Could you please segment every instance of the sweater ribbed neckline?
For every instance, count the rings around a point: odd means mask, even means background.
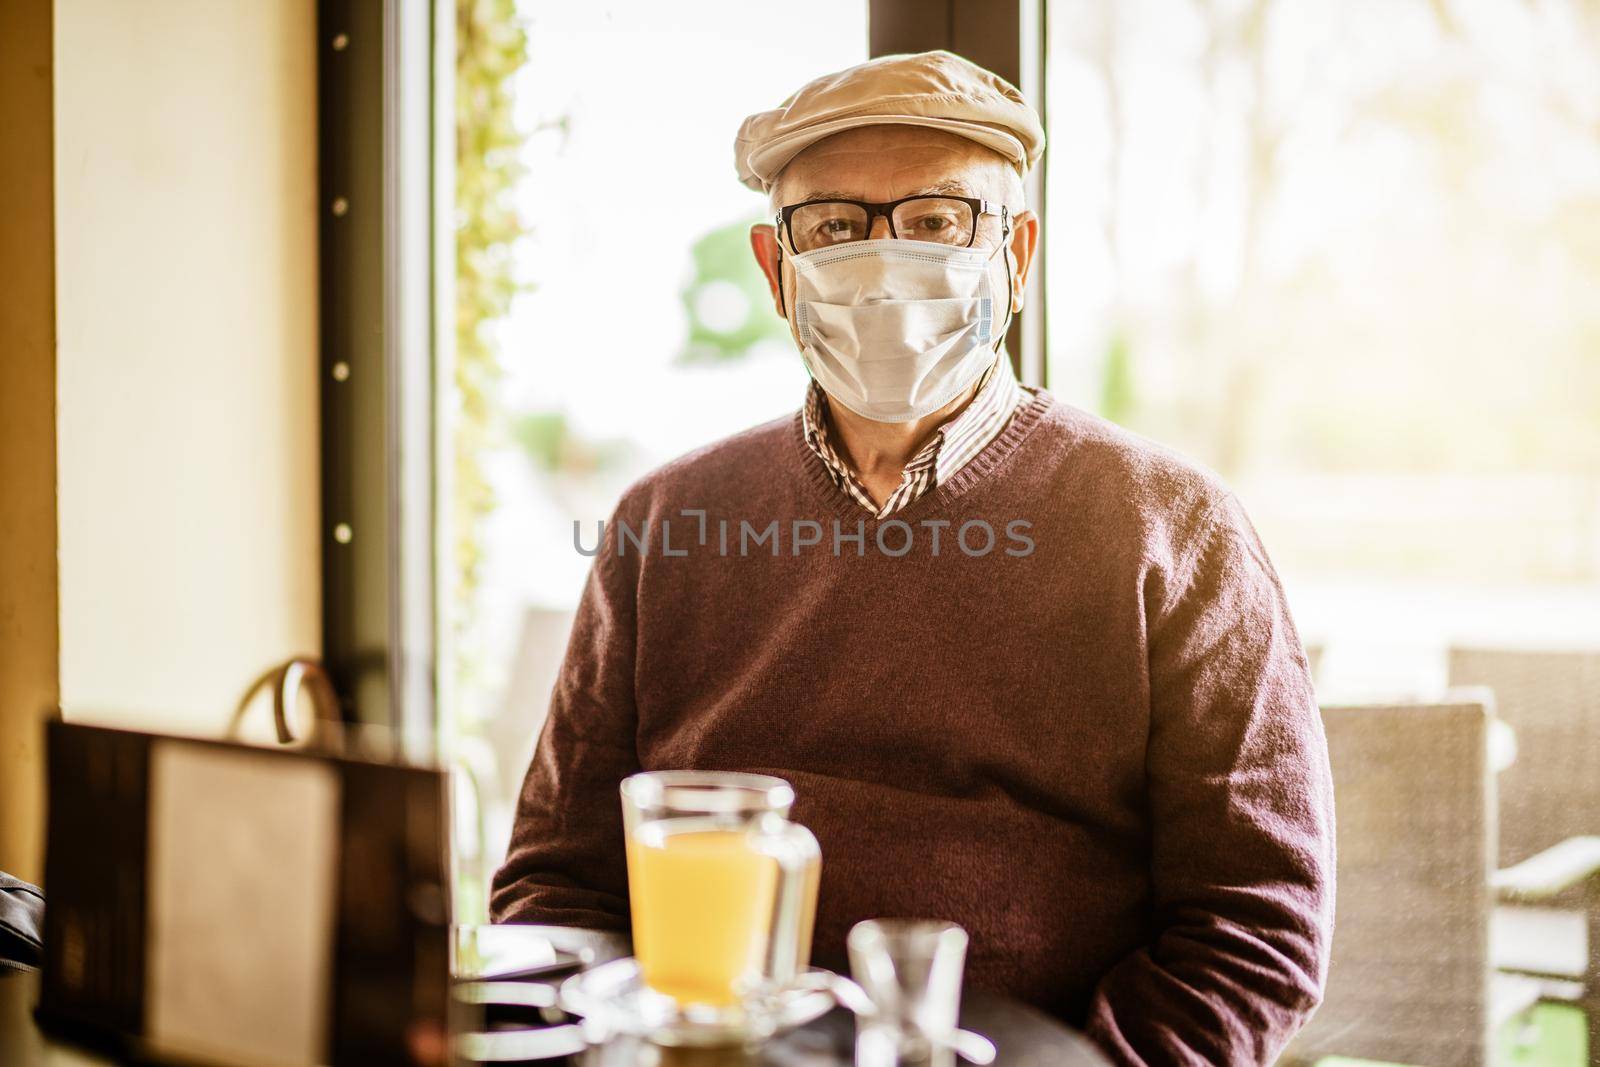
[[[835,516],[862,520],[870,527],[892,520],[904,520],[924,512],[944,510],[969,489],[981,482],[1015,452],[1055,402],[1049,391],[1040,389],[1018,408],[1002,432],[947,480],[905,507],[879,521],[835,483],[824,462],[805,442],[802,413],[797,410],[791,422],[789,454],[799,462],[801,477]]]

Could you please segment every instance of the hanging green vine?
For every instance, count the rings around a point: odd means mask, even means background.
[[[500,440],[503,430],[498,387],[502,374],[491,326],[506,315],[521,287],[514,272],[513,246],[530,231],[515,206],[515,189],[527,170],[518,155],[526,137],[514,122],[512,80],[528,59],[528,39],[512,0],[456,0],[456,180],[455,203],[456,287],[454,384],[457,409],[453,441],[453,556],[456,578],[452,623],[459,654],[471,646],[464,633],[471,626],[483,555],[483,526],[496,501],[483,467],[483,454]]]

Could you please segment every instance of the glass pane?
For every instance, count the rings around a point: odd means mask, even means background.
[[[573,548],[575,520],[590,538],[627,483],[676,455],[799,407],[807,378],[749,248],[749,227],[772,218],[766,198],[739,185],[733,165],[733,137],[746,114],[773,107],[810,78],[866,60],[866,0],[818,0],[798,18],[794,9],[728,0],[682,5],[639,0],[578,4],[542,0],[458,0],[457,308],[455,391],[444,399],[449,452],[450,552],[444,563],[448,620],[442,673],[446,735],[478,784],[482,814],[462,829],[461,918],[482,915],[482,881],[504,854],[514,796],[528,762],[589,560]]]
[[[1593,770],[1600,752],[1595,680],[1600,646],[1600,271],[1600,24],[1591,5],[1566,1],[1172,3],[1167,0],[1053,0],[1050,13],[1049,376],[1055,392],[1208,462],[1238,490],[1284,580],[1324,705],[1378,705],[1325,712],[1339,821],[1336,935],[1327,997],[1287,1059],[1484,1063],[1486,1037],[1505,1063],[1582,1060],[1583,1015],[1524,999],[1486,1025],[1491,1010],[1519,997],[1514,971],[1549,973],[1582,938],[1583,913],[1499,906],[1488,874],[1556,846],[1568,857],[1594,829]],[[1417,710],[1458,684],[1489,685],[1496,716],[1487,722],[1470,691],[1449,694],[1458,707]],[[1475,730],[1449,730],[1453,711]],[[1427,958],[1410,972],[1394,961]]]
[[[1446,643],[1600,643],[1600,348],[1599,142],[1593,122],[1600,30],[1572,4],[1520,5],[1483,0],[1436,4],[1278,2],[1254,31],[1249,5],[1055,0],[1050,11],[1049,379],[1054,391],[1215,466],[1239,491],[1288,585],[1306,641],[1328,647],[1328,691],[1420,690],[1443,682]]]

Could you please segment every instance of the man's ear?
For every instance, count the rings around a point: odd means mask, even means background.
[[[766,278],[772,293],[774,310],[782,317],[787,318],[781,300],[780,248],[774,226],[770,224],[756,224],[751,227],[750,234],[751,247],[758,264]]]
[[[1029,210],[1023,210],[1012,219],[1012,233],[1009,246],[1012,257],[1016,265],[1013,277],[1012,310],[1014,314],[1021,311],[1023,307],[1025,286],[1037,246],[1040,232],[1040,225],[1037,215]]]

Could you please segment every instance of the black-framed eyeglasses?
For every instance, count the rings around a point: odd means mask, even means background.
[[[791,253],[797,254],[868,239],[878,216],[886,218],[892,238],[922,241],[969,248],[977,239],[979,221],[986,216],[1000,216],[1004,228],[1008,209],[980,198],[933,194],[920,194],[882,203],[828,198],[807,201],[781,208],[776,221],[779,233],[786,236]]]

